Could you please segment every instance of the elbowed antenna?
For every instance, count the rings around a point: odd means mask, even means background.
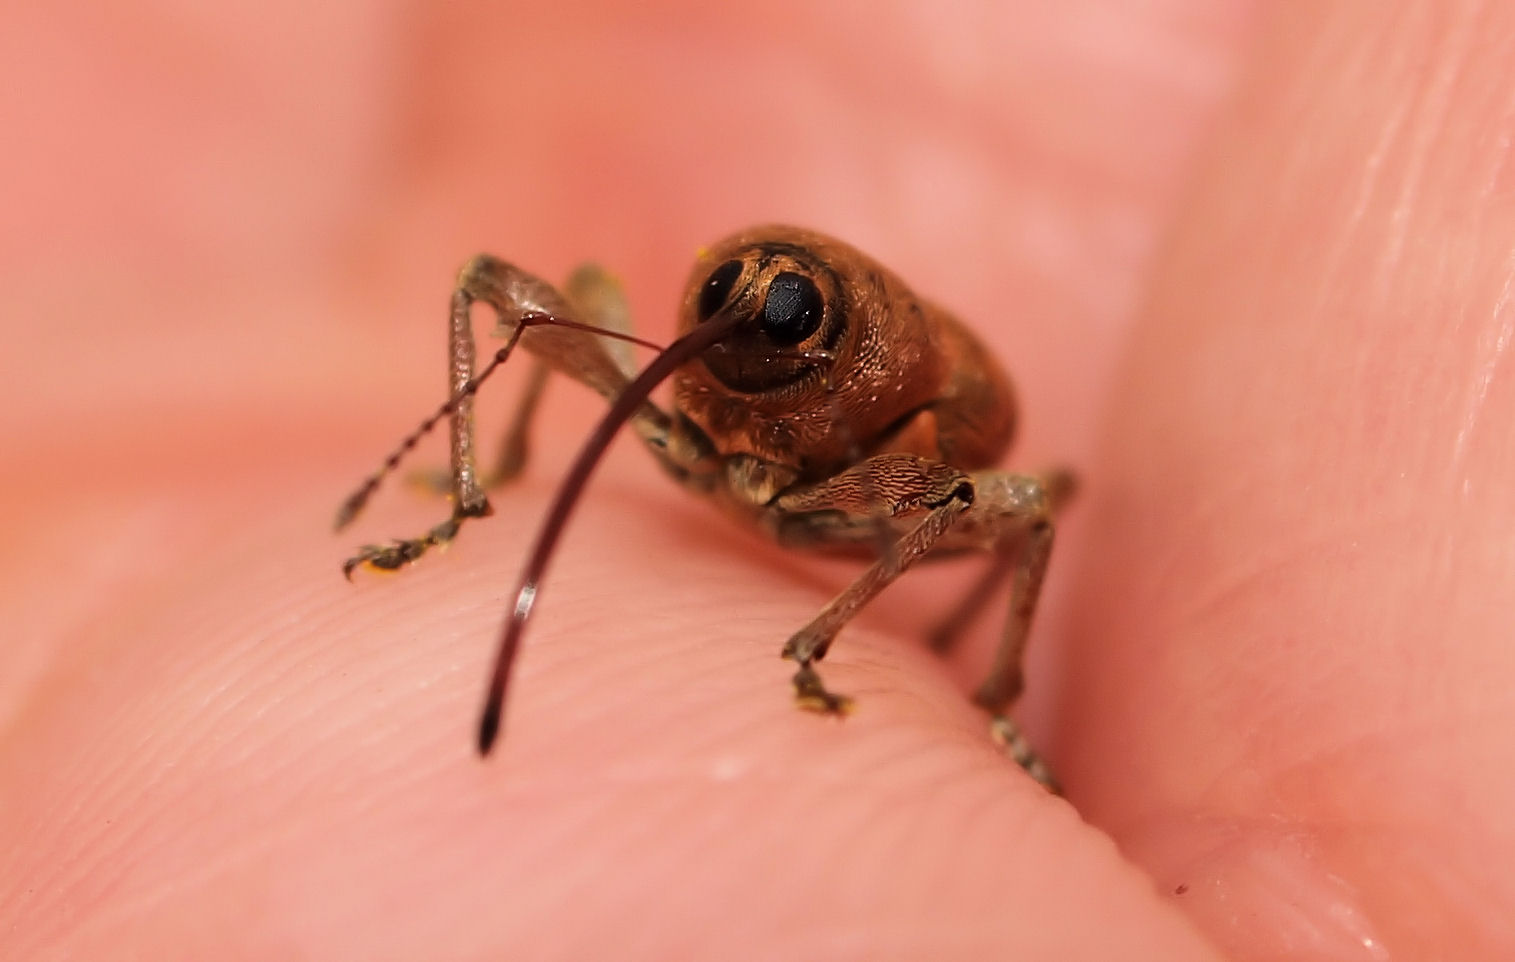
[[[444,418],[450,416],[462,401],[476,394],[485,380],[508,359],[527,328],[534,326],[556,326],[574,329],[631,343],[661,352],[661,346],[628,333],[600,328],[544,313],[533,312],[524,314],[511,332],[505,344],[495,352],[493,359],[476,375],[467,382],[461,391],[444,403],[409,434],[386,456],[380,468],[363,481],[342,503],[335,518],[334,530],[341,531],[361,512],[384,478],[396,469],[405,455]],[[352,567],[344,567],[344,574],[350,578]]]
[[[739,322],[738,316],[728,312],[702,323],[661,351],[631,383],[625,388],[587,440],[562,483],[521,576],[513,607],[502,629],[498,652],[479,725],[478,748],[481,756],[487,756],[498,737],[501,725],[504,698],[516,654],[550,559],[570,515],[596,466],[619,430],[665,378],[731,333]]]

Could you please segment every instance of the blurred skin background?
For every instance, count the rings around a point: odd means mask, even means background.
[[[810,958],[1499,959],[1515,954],[1512,596],[1515,546],[1515,247],[1515,12],[1489,2],[1369,4],[1110,3],[489,5],[42,6],[0,13],[0,104],[10,136],[1,157],[0,517],[11,548],[0,557],[0,956],[22,958]],[[1066,783],[1068,802],[1047,798],[993,751],[963,691],[983,671],[999,612],[943,667],[918,642],[942,601],[977,569],[949,566],[908,576],[837,640],[826,677],[860,704],[842,725],[793,711],[778,649],[856,570],[779,553],[684,496],[631,444],[611,453],[569,533],[521,660],[501,751],[480,765],[469,738],[502,606],[555,481],[602,405],[577,387],[554,383],[529,472],[449,552],[395,578],[342,583],[336,567],[358,541],[419,534],[446,508],[392,483],[349,536],[329,536],[335,504],[444,393],[445,302],[455,269],[474,251],[492,251],[553,279],[590,257],[623,277],[642,333],[664,341],[695,250],[734,229],[764,220],[801,222],[855,242],[980,330],[1016,379],[1024,428],[1013,465],[1073,464],[1087,488],[1061,530],[1020,717]],[[486,446],[514,398],[508,383],[481,402]]]

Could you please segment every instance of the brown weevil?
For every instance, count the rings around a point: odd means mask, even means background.
[[[454,538],[465,521],[491,513],[485,489],[511,479],[523,467],[531,422],[548,373],[563,372],[604,396],[613,406],[589,439],[559,490],[506,619],[479,729],[478,750],[487,755],[498,734],[510,668],[553,548],[593,468],[617,431],[627,422],[672,478],[790,547],[846,552],[872,560],[869,568],[785,643],[781,654],[799,665],[793,681],[798,703],[815,711],[841,713],[850,700],[827,689],[815,669],[839,630],[877,593],[921,558],[966,551],[988,551],[991,566],[932,636],[932,647],[944,652],[1007,577],[1011,580],[1009,612],[990,672],[973,697],[992,716],[994,734],[1034,777],[1051,786],[1051,776],[1003,712],[1022,691],[1022,655],[1053,543],[1053,514],[1073,491],[1072,474],[1059,470],[1028,476],[995,469],[1015,433],[1016,407],[1009,381],[981,343],[954,316],[916,295],[897,276],[848,244],[809,230],[769,225],[736,233],[700,253],[679,309],[678,339],[638,374],[629,352],[632,338],[622,291],[607,274],[591,266],[576,271],[562,290],[487,254],[473,258],[460,272],[450,306],[450,400],[402,442],[343,505],[336,520],[340,530],[360,512],[384,475],[444,416],[450,420],[450,517],[422,537],[363,547],[343,568],[396,569]],[[473,396],[519,344],[535,359],[496,469],[481,480],[474,465]],[[505,345],[477,376],[470,307],[480,300],[494,309]],[[668,412],[649,400],[655,387],[670,376],[675,386]]]

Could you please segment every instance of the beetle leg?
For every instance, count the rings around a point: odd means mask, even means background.
[[[508,483],[518,476],[528,462],[532,426],[553,367],[538,355],[532,358],[527,380],[504,434],[494,465],[481,479],[482,488],[490,490]],[[571,274],[561,292],[584,323],[599,329],[627,334],[631,333],[630,312],[621,286],[613,276],[595,264],[583,264]],[[453,489],[453,471],[432,469],[417,472],[410,480],[431,493],[447,496]],[[629,380],[636,372],[631,343],[617,340],[598,338],[598,342]]]
[[[514,480],[524,468],[529,456],[531,428],[543,393],[552,370],[541,358],[532,358],[527,380],[505,432],[494,466],[481,478],[480,485],[487,490],[493,490]],[[432,495],[449,496],[453,489],[453,473],[452,469],[427,468],[416,471],[407,480]]]
[[[991,737],[1027,774],[1054,794],[1062,794],[1061,786],[1045,762],[1036,752],[1013,719],[1004,714],[996,713],[991,715],[990,731]]]
[[[989,565],[980,577],[947,616],[940,621],[928,634],[928,642],[933,651],[942,655],[949,653],[966,630],[975,620],[1002,585],[1013,569],[1015,557],[1011,552],[996,551]]]
[[[1007,574],[1012,578],[1010,608],[990,672],[973,698],[992,715],[991,733],[1016,761],[1042,783],[1054,788],[1050,774],[1004,711],[1023,688],[1022,657],[1053,543],[1052,493],[1060,497],[1072,488],[1058,474],[1055,489],[1036,477],[993,471],[962,473],[940,463],[905,455],[881,455],[821,483],[776,498],[776,532],[782,544],[816,546],[860,545],[873,535],[881,511],[857,503],[861,491],[882,495],[884,512],[897,530],[905,520],[924,511],[925,517],[903,532],[896,544],[785,645],[784,655],[801,663],[794,682],[802,706],[824,711],[845,710],[847,700],[824,689],[812,665],[823,657],[837,631],[886,585],[932,549],[979,548],[995,554],[990,571],[971,592],[965,604],[978,607]]]
[[[1024,688],[1022,663],[1031,621],[1040,593],[1052,548],[1054,531],[1050,518],[1037,518],[1023,538],[1013,538],[1018,545],[1007,545],[1001,550],[1015,555],[1008,614],[988,675],[975,692],[974,700],[989,712],[999,712],[1015,701]]]
[[[785,644],[782,655],[800,664],[793,681],[797,699],[804,708],[831,713],[846,711],[851,701],[826,689],[812,663],[823,658],[836,633],[873,597],[932,549],[953,524],[974,502],[974,490],[969,476],[942,463],[908,454],[877,455],[823,482],[786,491],[773,501],[771,520],[781,541],[791,544],[859,543],[859,539],[876,538],[881,518],[902,534],[871,566]]]
[[[534,358],[522,393],[505,433],[493,467],[485,474],[481,483],[487,490],[495,489],[515,479],[525,467],[529,456],[531,428],[551,372],[550,367],[541,358]]]
[[[928,634],[930,646],[939,654],[947,654],[987,604],[1014,569],[1019,539],[995,545],[993,559],[982,575],[949,613]],[[1071,471],[1058,468],[1039,474],[1043,495],[1047,501],[1049,513],[1056,514],[1071,498],[1076,489],[1076,483]]]
[[[562,291],[582,321],[599,329],[626,334],[631,334],[630,310],[620,283],[609,273],[595,264],[585,263],[571,273]],[[540,356],[534,358],[527,382],[505,434],[495,463],[482,482],[485,489],[492,489],[509,482],[519,475],[528,460],[532,425],[551,370],[549,363]],[[600,338],[595,341],[629,380],[637,374],[632,345],[625,341]]]
[[[566,295],[527,272],[488,255],[478,255],[461,270],[451,302],[448,363],[451,400],[441,409],[450,421],[450,470],[447,487],[453,507],[450,517],[419,538],[397,540],[388,545],[367,545],[342,565],[345,575],[360,566],[390,571],[414,562],[429,549],[450,543],[466,520],[492,513],[475,465],[473,412],[476,354],[471,308],[476,300],[490,305],[499,317],[497,332],[534,354],[538,362],[511,428],[502,457],[506,473],[524,463],[530,425],[548,368],[567,374],[608,398],[615,398],[636,374],[627,344],[610,348],[602,335],[560,323],[536,323],[521,331],[523,318],[544,316],[573,325],[605,321],[607,329],[619,331],[627,326],[626,312],[613,281],[593,267],[575,272]],[[343,506],[338,516],[339,529],[357,515],[382,477],[393,469],[435,418],[410,436]],[[670,418],[648,401],[632,416],[633,427],[656,452],[666,446]]]
[[[982,496],[978,505],[986,514],[985,533],[992,536],[997,565],[1008,563],[1012,572],[1009,611],[988,675],[975,692],[974,701],[991,714],[991,736],[1036,780],[1056,793],[1060,789],[1047,766],[1036,754],[1014,721],[1005,713],[1024,688],[1023,662],[1031,621],[1039,599],[1054,540],[1053,510],[1072,493],[1071,475],[1056,472],[1045,480],[996,472],[982,472],[975,475]]]
[[[1038,526],[1026,538],[1014,533],[1001,541],[987,570],[954,610],[928,635],[933,649],[944,655],[1010,574],[1017,576],[1011,591],[1011,606],[989,677],[975,694],[975,701],[991,714],[990,733],[995,742],[1035,779],[1054,792],[1061,791],[1046,764],[1040,759],[1018,726],[1004,711],[1023,687],[1022,661],[1029,630],[1030,616],[1050,552],[1051,529]]]

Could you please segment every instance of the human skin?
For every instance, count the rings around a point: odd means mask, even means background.
[[[0,661],[0,956],[23,958],[626,958],[1497,959],[1515,954],[1514,736],[1515,484],[1515,334],[1514,11],[1489,2],[1278,7],[1253,22],[1237,7],[1171,1],[1134,13],[1116,2],[1061,16],[1006,3],[944,21],[883,12],[858,20],[797,5],[734,24],[724,6],[514,11],[326,7],[286,33],[275,13],[143,11],[139,19],[15,13],[4,90],[30,131],[7,153],[3,375],[5,641]],[[554,482],[599,405],[555,384],[530,469],[448,552],[398,576],[344,584],[336,567],[355,543],[327,532],[337,501],[439,397],[449,273],[481,246],[554,276],[589,255],[620,271],[649,336],[664,338],[694,246],[764,218],[804,221],[861,244],[980,330],[1017,377],[1027,432],[1014,464],[1073,463],[1086,485],[1061,534],[1021,718],[1066,785],[1067,802],[1049,798],[993,751],[964,694],[994,643],[989,623],[944,667],[917,639],[969,568],[918,572],[890,591],[842,635],[822,668],[859,710],[841,723],[792,710],[778,648],[856,569],[784,555],[687,498],[629,443],[607,459],[555,564],[517,672],[502,745],[486,764],[471,754],[471,730],[502,608]],[[446,508],[393,484],[354,531],[357,539],[419,534]]]

